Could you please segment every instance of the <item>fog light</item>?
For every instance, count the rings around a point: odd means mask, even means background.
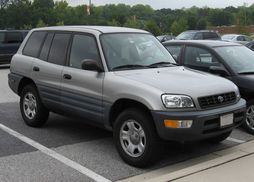
[[[164,120],[164,123],[165,127],[172,128],[190,128],[192,125],[193,121],[191,120]]]

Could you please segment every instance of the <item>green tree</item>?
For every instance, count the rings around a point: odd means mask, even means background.
[[[47,25],[42,21],[44,20],[39,19],[39,20],[36,26],[38,28],[42,27],[46,27]]]
[[[151,20],[149,21],[147,21],[144,28],[146,28],[144,29],[150,32],[154,35],[157,36],[161,34],[161,31],[159,27],[155,22],[156,21]]]
[[[187,30],[188,28],[188,24],[186,19],[182,18],[181,18],[178,20],[174,21],[172,25],[171,26],[171,32],[174,33],[172,34],[176,36],[182,32]]]

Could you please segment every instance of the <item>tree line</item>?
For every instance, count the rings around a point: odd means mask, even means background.
[[[100,25],[121,26],[144,29],[149,31],[156,35],[164,33],[170,33],[177,35],[183,31],[189,29],[206,29],[207,27],[228,25],[245,26],[254,24],[254,4],[248,7],[245,5],[238,7],[234,7],[230,6],[223,9],[206,7],[200,8],[194,6],[191,8],[173,9],[167,8],[156,10],[149,6],[140,4],[132,6],[121,4],[110,4],[102,6],[92,6],[90,9],[90,15],[87,9],[87,5],[80,5],[72,8],[66,1],[40,0],[0,0],[0,29],[30,29],[36,27],[63,25]]]

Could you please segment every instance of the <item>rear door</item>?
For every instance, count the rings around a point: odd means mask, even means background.
[[[69,44],[71,36],[71,33],[59,32],[48,32],[40,51],[38,58],[33,64],[33,70],[32,77],[35,81],[39,90],[42,100],[46,106],[52,110],[56,110],[60,109],[61,101],[60,94],[60,90],[62,78],[62,72],[66,61],[66,57]]]
[[[104,72],[99,73],[96,71],[90,71],[81,69],[82,61],[87,59],[91,59],[101,63],[101,61],[95,36],[88,34],[80,34],[78,33],[73,36],[72,44],[70,47],[70,51],[68,65],[64,69],[62,73],[62,88],[61,92],[62,100],[62,105],[66,112],[71,113],[76,116],[88,119],[91,121],[98,123],[102,122],[103,115],[102,100],[102,92],[104,76]]]

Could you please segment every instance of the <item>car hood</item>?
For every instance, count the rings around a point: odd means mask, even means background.
[[[149,69],[135,70],[121,71],[115,72],[116,75],[123,77],[127,79],[135,81],[136,84],[140,83],[145,84],[158,89],[164,93],[177,94],[182,94],[191,96],[197,98],[203,96],[218,94],[235,91],[237,93],[237,87],[230,81],[223,78],[206,73],[194,70],[185,67],[179,66],[174,67],[161,68]]]

